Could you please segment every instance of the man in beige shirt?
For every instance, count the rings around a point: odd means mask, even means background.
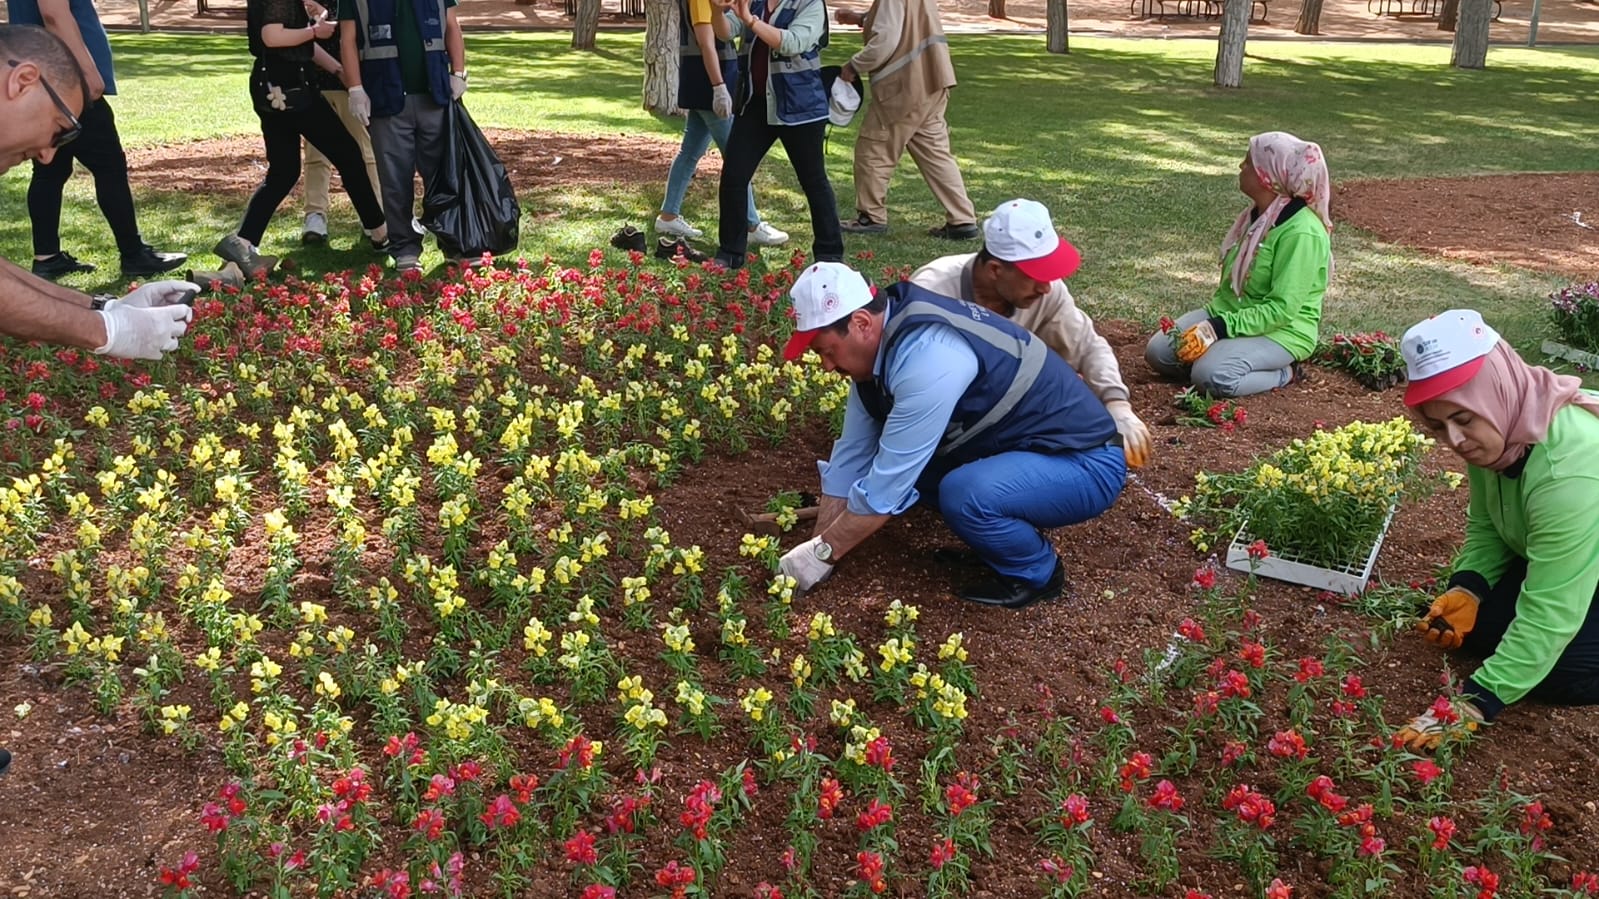
[[[1077,269],[1081,258],[1075,248],[1057,234],[1046,207],[1035,201],[1019,199],[1000,205],[983,225],[985,245],[978,253],[943,256],[913,272],[910,282],[936,293],[978,304],[1002,315],[1035,334],[1072,366],[1109,411],[1122,437],[1128,463],[1135,468],[1145,465],[1151,451],[1149,430],[1133,410],[1115,356],[1108,343],[1096,333],[1092,319],[1077,306],[1063,281]]]
[[[870,80],[865,111],[855,147],[853,176],[856,194],[857,218],[843,222],[845,232],[859,234],[884,233],[888,228],[887,194],[889,182],[901,157],[908,151],[936,200],[945,208],[945,223],[928,230],[931,236],[954,241],[977,238],[976,214],[951,148],[946,113],[950,91],[957,83],[948,46],[940,21],[937,0],[874,0],[869,10],[838,9],[836,17],[841,24],[861,25],[865,44],[842,68],[840,78],[853,83],[863,74]]]

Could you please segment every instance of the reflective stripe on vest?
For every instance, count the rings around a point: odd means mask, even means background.
[[[939,44],[947,44],[947,37],[941,34],[932,36],[922,41],[904,56],[886,65],[879,70],[869,73],[873,79],[878,80],[885,78],[909,65],[932,46]]]
[[[933,303],[913,300],[897,311],[884,328],[882,340],[890,345],[908,316],[923,315],[932,317],[977,339],[999,351],[1019,360],[1019,367],[1006,391],[990,410],[969,428],[963,429],[959,424],[952,422],[935,454],[945,455],[957,449],[999,422],[1014,409],[1036,382],[1050,352],[1037,337],[1021,340],[988,322],[980,321]],[[890,364],[885,358],[884,369]]]
[[[369,0],[355,0],[359,22],[366,32],[358,50],[358,58],[363,61],[389,59],[397,59],[399,55],[398,47],[394,42],[392,22],[383,24],[385,45],[372,46]],[[438,0],[441,37],[423,40],[422,48],[424,52],[446,52],[446,45],[442,35],[447,23],[447,7],[446,0]],[[410,0],[396,0],[396,4],[410,2]]]
[[[771,72],[787,75],[800,73],[808,71],[819,71],[821,67],[819,55],[811,57],[801,56],[775,58],[768,61]]]

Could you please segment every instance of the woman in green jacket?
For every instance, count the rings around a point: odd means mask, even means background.
[[[1239,187],[1252,203],[1240,213],[1222,244],[1222,275],[1209,305],[1164,322],[1146,346],[1146,360],[1156,371],[1169,378],[1186,380],[1213,397],[1249,396],[1285,386],[1299,377],[1298,364],[1311,355],[1317,343],[1323,296],[1332,271],[1329,173],[1320,147],[1283,131],[1255,135],[1240,166]]]
[[[1429,642],[1486,659],[1464,685],[1459,706],[1439,703],[1412,721],[1398,736],[1413,749],[1433,748],[1453,731],[1491,721],[1507,705],[1528,696],[1562,704],[1599,704],[1599,614],[1595,614],[1599,577],[1599,433],[1599,397],[1582,391],[1580,380],[1525,363],[1473,310],[1452,310],[1411,327],[1400,343],[1410,379],[1404,401],[1419,421],[1467,463],[1470,491],[1465,537],[1445,592],[1436,599],[1416,626]]]

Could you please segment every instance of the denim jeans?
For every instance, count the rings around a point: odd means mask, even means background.
[[[1157,331],[1147,342],[1145,357],[1150,367],[1166,378],[1186,379],[1196,388],[1214,397],[1243,397],[1267,392],[1287,385],[1291,382],[1294,357],[1279,344],[1267,337],[1226,338],[1217,341],[1191,366],[1186,366],[1177,359],[1170,335]],[[1205,308],[1185,312],[1177,319],[1173,335],[1210,318]]]
[[[686,192],[701,159],[712,140],[723,155],[725,165],[726,147],[733,123],[732,117],[724,119],[707,110],[685,110],[686,116],[684,134],[680,148],[671,166],[661,211],[673,215],[679,215]],[[761,220],[756,207],[752,185],[748,190],[747,224],[752,228],[760,224]]]
[[[1116,501],[1126,481],[1125,453],[1120,446],[1110,446],[1052,455],[1018,451],[1003,453],[964,464],[939,477],[936,470],[926,472],[917,485],[923,501],[936,506],[949,528],[998,573],[1039,586],[1050,580],[1058,558],[1051,542],[1040,530],[1079,523],[1101,515]]]

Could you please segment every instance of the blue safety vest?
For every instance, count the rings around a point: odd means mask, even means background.
[[[752,70],[750,56],[751,52],[768,52],[768,101],[779,123],[786,125],[798,125],[828,119],[828,99],[821,75],[821,48],[826,46],[828,33],[824,28],[823,37],[816,46],[794,56],[784,56],[752,35],[746,35],[740,45],[741,69],[741,91],[737,94],[746,104],[753,93],[745,83],[751,76]],[[800,9],[825,0],[775,0],[778,4],[770,22],[777,29],[786,29],[792,23]],[[752,0],[750,12],[759,19],[764,17],[769,0]]]
[[[679,0],[680,24],[680,67],[677,105],[684,110],[710,110],[712,106],[712,85],[702,60],[701,50],[692,25],[687,0]],[[733,44],[718,39],[713,42],[718,57],[722,83],[731,91],[737,86],[739,67],[738,54]],[[713,9],[713,16],[723,14]]]
[[[430,95],[438,104],[448,106],[452,101],[450,83],[450,65],[445,43],[446,3],[442,0],[354,0],[357,13],[356,30],[363,87],[371,102],[371,114],[376,117],[393,116],[404,110],[405,91],[395,34],[398,2],[410,2],[421,34]]]
[[[884,319],[882,373],[891,370],[900,341],[919,327],[933,322],[948,325],[966,342],[978,359],[978,373],[959,399],[930,465],[946,469],[1011,450],[1053,454],[1105,446],[1117,434],[1115,423],[1103,405],[1069,364],[1033,334],[983,307],[939,295],[904,281],[885,289],[890,303]],[[881,375],[871,382],[857,382],[858,395],[868,414],[885,422],[894,404]]]

